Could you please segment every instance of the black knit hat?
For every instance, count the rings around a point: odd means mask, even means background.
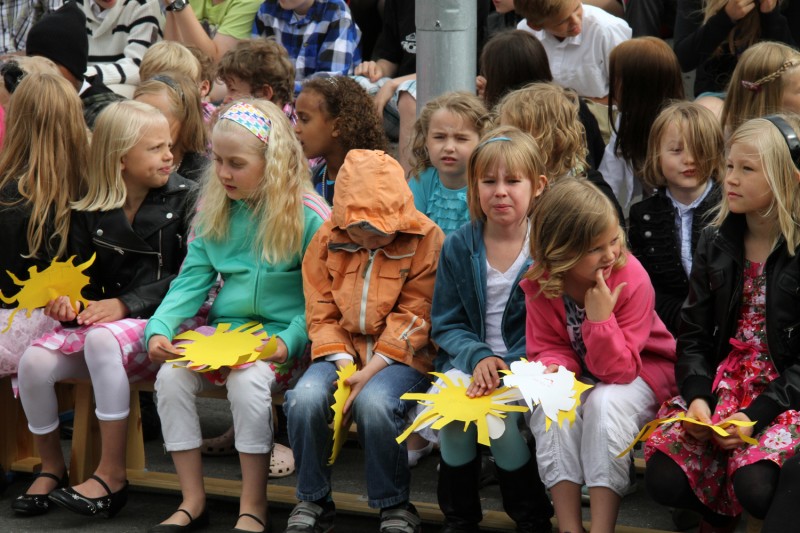
[[[26,52],[29,56],[42,56],[65,68],[78,80],[82,80],[88,64],[88,38],[86,26],[86,18],[81,8],[76,2],[70,1],[57,10],[46,14],[30,29],[27,39]]]

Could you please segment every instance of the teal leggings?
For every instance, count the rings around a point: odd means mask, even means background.
[[[530,451],[525,440],[519,431],[518,424],[522,414],[517,412],[509,413],[505,420],[506,429],[500,439],[490,439],[490,447],[497,466],[506,471],[514,471],[527,464],[531,457]],[[452,422],[439,430],[439,441],[441,454],[445,463],[453,467],[462,466],[474,460],[477,454],[477,430],[474,424],[470,424],[467,431],[463,431],[463,422]]]

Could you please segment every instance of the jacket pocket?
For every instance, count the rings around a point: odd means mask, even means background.
[[[378,284],[377,291],[373,294],[377,294],[377,300],[376,305],[379,316],[386,316],[394,309],[399,294],[405,281],[408,272],[402,268],[404,262],[388,259],[383,261],[378,272]]]

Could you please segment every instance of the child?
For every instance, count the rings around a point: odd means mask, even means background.
[[[643,189],[641,179],[642,171],[647,155],[647,144],[652,123],[662,108],[671,100],[684,100],[684,88],[680,67],[673,51],[664,40],[654,37],[639,37],[620,44],[612,52],[610,58],[610,99],[619,112],[610,140],[606,147],[599,170],[613,190],[626,215],[632,203],[652,194],[652,189]],[[612,112],[609,108],[608,121],[614,123]]]
[[[91,143],[86,196],[74,204],[69,250],[82,262],[97,256],[88,272],[92,284],[82,292],[91,301],[77,315],[67,297],[60,297],[45,308],[45,314],[62,322],[75,321],[75,326],[61,326],[41,338],[25,351],[19,367],[20,396],[42,460],[42,471],[51,475],[39,477],[27,492],[11,506],[20,514],[40,514],[49,508],[43,495],[57,487],[55,482],[66,470],[60,444],[58,411],[54,383],[69,378],[92,378],[102,446],[100,462],[91,478],[74,488],[59,488],[49,494],[49,500],[78,514],[114,516],[127,502],[125,447],[129,409],[129,381],[154,377],[155,367],[148,361],[143,340],[146,318],[152,314],[177,273],[185,253],[185,239],[193,202],[192,183],[171,172],[172,160],[168,122],[157,109],[142,103],[128,101],[111,104],[99,115]]]
[[[701,236],[694,259],[689,294],[682,310],[676,374],[680,395],[664,403],[658,417],[682,414],[705,423],[724,424],[729,421],[755,422],[755,426],[726,426],[727,436],[718,435],[709,428],[686,423],[667,424],[658,428],[645,445],[646,481],[650,494],[660,503],[702,513],[701,531],[733,531],[742,507],[759,520],[765,516],[780,479],[782,463],[796,454],[800,441],[796,428],[800,422],[800,366],[798,338],[793,332],[800,306],[800,288],[797,281],[799,236],[796,221],[800,214],[800,197],[795,193],[800,175],[800,145],[797,140],[800,122],[796,117],[774,115],[745,122],[733,135],[728,144],[723,201],[717,217]],[[747,436],[757,440],[757,445],[742,442]]]
[[[587,163],[590,154],[587,150],[585,130],[580,120],[580,99],[573,91],[565,89],[553,83],[536,82],[512,92],[505,96],[495,108],[500,124],[516,127],[532,135],[546,157],[545,162],[550,183],[568,176],[584,176],[599,188],[612,201],[621,221],[624,217],[611,189],[600,173]]]
[[[270,451],[273,447],[272,394],[286,389],[291,383],[292,373],[300,368],[307,343],[300,263],[307,246],[328,213],[326,205],[311,191],[306,161],[286,119],[273,103],[249,99],[223,109],[212,135],[214,166],[204,184],[196,225],[196,237],[191,243],[182,270],[147,326],[146,335],[151,360],[163,363],[155,383],[166,451],[171,452],[184,498],[179,509],[151,531],[174,531],[176,526],[192,529],[208,523],[200,449],[202,438],[194,398],[197,392],[217,385],[194,371],[168,363],[177,351],[170,343],[181,321],[196,314],[220,274],[225,281],[209,311],[208,324],[230,323],[233,329],[252,320],[262,323],[269,334],[278,338],[278,350],[268,359],[220,374],[231,404],[242,473],[242,488],[238,529],[264,531],[267,517],[266,486]]]
[[[292,105],[295,70],[286,50],[274,40],[260,39],[250,39],[241,41],[222,57],[215,76],[224,83],[227,91],[224,101],[226,104],[238,99],[247,98],[256,98],[270,101],[282,109],[294,122]]]
[[[196,82],[180,74],[162,73],[142,83],[134,92],[134,99],[151,105],[162,111],[167,119],[170,127],[172,145],[171,149],[174,157],[174,167],[181,176],[196,182],[202,178],[209,164],[206,152],[207,141],[205,124],[203,118],[200,96]]]
[[[142,58],[139,70],[140,77],[142,82],[146,81],[157,75],[167,72],[181,74],[191,79],[199,82],[201,69],[199,62],[187,46],[175,41],[160,41],[150,47]]]
[[[285,2],[277,0],[265,0],[256,15],[253,30],[253,38],[273,38],[286,49],[295,67],[294,94],[299,93],[305,80],[315,76],[332,76],[353,74],[353,67],[361,62],[360,50],[358,46],[361,36],[361,32],[353,20],[349,9],[345,0],[300,0],[292,2]]]
[[[289,438],[298,468],[297,497],[300,502],[291,512],[286,532],[332,531],[335,510],[330,483],[331,468],[326,465],[331,449],[331,408],[337,369],[354,362],[360,369],[347,380],[352,389],[343,409],[358,425],[358,435],[366,453],[368,506],[380,509],[381,530],[419,533],[421,520],[409,499],[410,474],[405,445],[395,442],[415,402],[399,400],[404,393],[425,391],[431,383],[425,374],[433,368],[433,352],[429,340],[431,298],[443,235],[440,229],[414,208],[401,166],[381,151],[353,150],[348,153],[338,175],[332,218],[320,229],[303,261],[303,276],[312,363],[286,398]]]
[[[535,440],[540,477],[551,493],[560,531],[581,532],[581,483],[589,486],[592,532],[613,532],[621,499],[629,483],[630,457],[617,457],[634,438],[642,425],[652,419],[660,402],[674,393],[675,341],[655,312],[654,292],[646,271],[625,248],[623,233],[611,202],[593,185],[583,180],[567,179],[555,184],[538,202],[532,215],[530,244],[533,264],[521,285],[527,296],[526,346],[529,360],[541,362],[553,373],[560,365],[575,373],[577,379],[595,385],[583,395],[574,424],[553,425],[546,431],[543,409],[533,410],[530,423]]]
[[[432,310],[432,340],[440,347],[435,366],[456,381],[467,383],[471,375],[474,380],[466,392],[473,397],[492,393],[499,385],[502,370],[525,354],[524,295],[518,284],[531,263],[529,253],[529,217],[536,200],[547,185],[542,151],[532,137],[512,127],[501,127],[488,132],[469,159],[468,204],[473,223],[462,226],[445,241],[437,273]],[[537,473],[535,460],[518,429],[519,415],[506,417],[506,428],[501,438],[491,441],[504,508],[517,525],[518,532],[550,532],[553,511]],[[438,431],[442,458],[439,469],[438,498],[447,531],[475,532],[482,517],[478,485],[482,456],[477,452],[475,427],[464,433],[462,423],[450,423]]]
[[[483,132],[490,121],[487,110],[479,98],[466,92],[454,92],[442,95],[427,103],[414,126],[414,137],[412,143],[412,172],[408,183],[413,194],[416,208],[436,223],[448,235],[470,220],[467,204],[467,163]]]
[[[591,5],[585,5],[579,0],[514,0],[515,11],[525,18],[516,28],[530,32],[542,42],[549,59],[554,81],[564,87],[574,89],[579,95],[608,105],[609,81],[608,57],[612,49],[620,43],[631,38],[631,30],[625,21]]]
[[[70,204],[79,198],[84,189],[83,178],[88,152],[87,132],[82,119],[81,103],[73,87],[57,73],[28,73],[20,82],[7,110],[6,123],[8,136],[0,157],[0,240],[3,259],[0,274],[0,291],[5,298],[12,300],[20,288],[12,282],[6,271],[24,280],[28,278],[28,269],[35,265],[40,272],[48,266],[53,258],[66,259],[71,213]],[[20,356],[32,342],[58,324],[37,309],[29,319],[17,313],[8,332],[0,333],[0,376],[16,375]],[[0,302],[0,331],[5,329],[16,304]],[[62,470],[41,470],[60,476]]]
[[[323,162],[312,169],[312,181],[317,191],[332,205],[334,197],[335,181],[347,153],[353,149],[386,150],[388,145],[381,122],[366,91],[352,79],[343,76],[307,80],[297,98],[296,105],[297,120],[294,130],[308,159],[323,158]]]
[[[733,73],[723,107],[721,119],[724,131],[728,136],[747,120],[781,112],[800,113],[800,52],[784,44],[773,42],[762,42],[754,45],[746,50],[741,56]]]
[[[718,121],[711,111],[697,104],[686,102],[676,102],[663,110],[654,121],[648,143],[648,156],[643,171],[644,183],[658,190],[654,195],[633,205],[630,212],[629,233],[632,251],[650,275],[656,293],[656,311],[671,333],[677,336],[680,319],[680,309],[688,293],[693,254],[701,231],[710,221],[710,213],[720,202],[721,192],[718,184],[724,172],[724,142]]]

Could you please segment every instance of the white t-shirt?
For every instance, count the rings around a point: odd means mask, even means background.
[[[485,331],[485,342],[492,350],[494,355],[502,358],[509,352],[502,336],[502,320],[506,305],[513,289],[515,280],[522,266],[529,256],[529,247],[527,238],[515,262],[504,273],[494,268],[486,261],[487,274],[486,289]]]
[[[581,34],[561,40],[542,30],[533,30],[524,19],[518,24],[517,29],[528,31],[539,39],[547,53],[554,82],[564,87],[573,89],[580,95],[585,97],[600,98],[607,96],[609,92],[608,58],[611,51],[616,45],[631,38],[632,32],[626,21],[594,6],[583,4],[583,24]]]

